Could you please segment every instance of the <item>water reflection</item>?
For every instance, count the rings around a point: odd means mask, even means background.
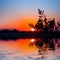
[[[56,47],[60,48],[60,39],[57,40],[53,38],[54,39],[50,38],[49,39],[47,38],[40,38],[38,39],[31,39],[31,41],[29,45],[30,46],[36,46],[38,49],[38,56],[36,56],[37,59],[41,58],[45,58],[45,55],[47,55],[47,52],[50,51],[54,52],[54,55],[57,48]]]
[[[34,39],[19,39],[15,41],[11,40],[7,41],[4,41],[0,40],[0,60],[51,60],[55,59],[56,60],[60,60],[60,39],[46,39],[48,38],[41,39],[43,38],[36,39],[32,38]]]

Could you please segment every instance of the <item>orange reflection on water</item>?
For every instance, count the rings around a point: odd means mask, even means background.
[[[4,48],[4,50],[15,51],[20,51],[28,53],[31,53],[32,51],[35,52],[37,51],[37,48],[35,46],[34,48],[29,46],[29,45],[31,41],[31,39],[19,39],[15,41],[12,40],[8,41],[0,41],[0,46],[4,46],[1,48]]]
[[[32,57],[32,60],[33,60],[33,58],[37,58],[41,56],[38,54],[38,49],[35,46],[32,45],[32,46],[29,46],[30,43],[33,43],[37,41],[35,39],[18,39],[19,40],[13,41],[13,40],[10,40],[10,41],[2,41],[2,40],[0,40],[0,53],[2,53],[2,54],[6,54],[6,57],[7,57],[5,60],[8,58],[11,58],[13,60],[13,57],[17,57],[18,58],[19,57],[19,60],[21,58],[20,56],[22,56],[24,59],[26,56],[28,59],[27,60],[30,60],[28,57],[28,56]],[[60,52],[59,53],[60,49],[59,48],[56,48],[56,51],[54,51],[54,52],[51,50],[51,51],[47,50],[46,52],[43,52],[44,53],[43,55],[47,56],[48,59],[47,60],[52,60],[55,59],[58,56],[60,57]],[[31,40],[33,40],[31,41]],[[10,56],[10,55],[12,55]],[[33,41],[33,42],[32,41]],[[8,56],[9,55],[9,56]]]

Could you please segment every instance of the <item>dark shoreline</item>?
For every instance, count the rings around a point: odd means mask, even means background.
[[[38,32],[34,31],[36,32],[26,31],[22,31],[18,32],[0,32],[0,39],[6,39],[4,40],[9,39],[13,39],[16,40],[14,39],[25,38],[60,38],[60,32],[54,31],[56,32]]]

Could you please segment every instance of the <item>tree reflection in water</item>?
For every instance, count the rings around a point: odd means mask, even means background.
[[[37,59],[40,58],[44,58],[44,54],[46,54],[49,49],[50,52],[50,50],[54,52],[55,50],[55,46],[57,41],[55,39],[49,38],[41,38],[37,39],[34,39],[36,40],[32,42],[31,40],[31,43],[28,45],[33,46],[35,45],[38,49],[38,53],[39,57],[38,55]]]

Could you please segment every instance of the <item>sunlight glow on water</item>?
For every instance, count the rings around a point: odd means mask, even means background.
[[[31,42],[34,42],[36,40],[32,39],[31,38]]]
[[[40,60],[60,60],[60,47],[56,47],[56,49],[53,53],[53,51],[46,50],[48,51],[42,55],[44,55],[44,58],[39,58],[38,51],[39,50],[35,47],[29,47],[29,43],[31,39],[24,39],[26,40],[22,39],[20,39],[16,41],[10,40],[12,41],[4,41],[0,40],[0,60],[37,60],[35,59]],[[58,45],[57,43],[56,45]]]

